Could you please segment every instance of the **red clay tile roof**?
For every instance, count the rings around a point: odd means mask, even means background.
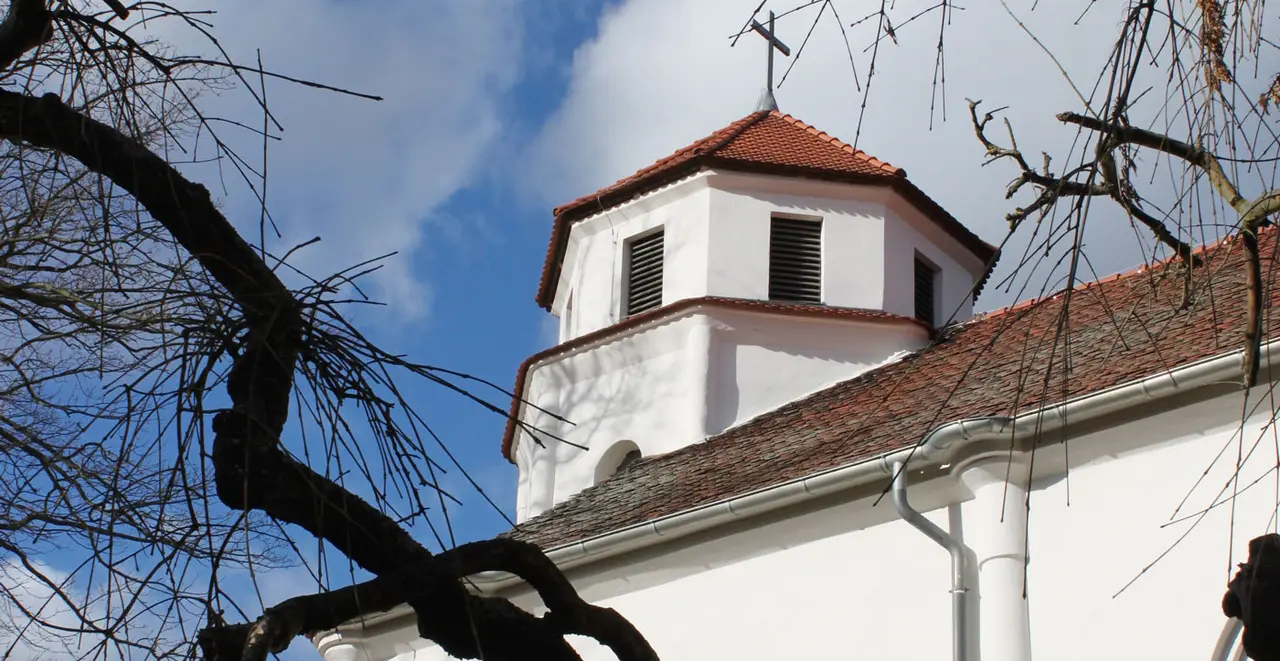
[[[760,118],[746,127],[732,139],[714,150],[717,156],[727,160],[739,160],[754,163],[767,163],[850,172],[873,176],[906,178],[905,171],[880,160],[854,147],[791,116],[772,111],[766,114],[760,113]]]
[[[616,206],[654,189],[704,169],[713,168],[851,183],[890,186],[984,262],[993,265],[997,250],[970,231],[907,179],[905,171],[873,157],[793,117],[774,111],[760,111],[743,118],[607,187],[556,208],[555,221],[536,300],[545,309],[549,309],[555,292],[570,226],[575,221]]]
[[[938,426],[954,420],[987,415],[1008,415],[1142,378],[1183,364],[1242,348],[1245,302],[1243,251],[1234,239],[1205,251],[1206,263],[1193,271],[1191,306],[1180,308],[1183,292],[1182,263],[1168,263],[1119,275],[1071,291],[997,311],[946,331],[933,345],[902,360],[806,397],[698,444],[666,454],[641,459],[626,472],[590,488],[505,534],[552,548],[913,445]],[[1269,229],[1261,236],[1264,284],[1276,278],[1277,230]],[[1264,315],[1265,338],[1280,337],[1280,319]],[[1280,303],[1280,288],[1269,284],[1264,296],[1270,308]],[[1066,336],[1054,341],[1061,320]],[[1064,346],[1071,369],[1065,380]],[[1046,388],[1046,371],[1053,366]]]
[[[511,450],[529,369],[540,361],[609,339],[643,324],[673,316],[691,308],[702,306],[751,311],[777,315],[911,324],[932,332],[927,325],[916,319],[876,310],[778,302],[710,296],[680,300],[630,317],[620,322],[551,347],[527,358],[519,367],[514,391],[518,397],[513,398],[502,444],[502,455],[513,462]]]

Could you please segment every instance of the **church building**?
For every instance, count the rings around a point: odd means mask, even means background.
[[[1000,254],[895,167],[776,109],[764,108],[607,187],[557,208],[536,301],[559,320],[559,342],[520,365],[507,433],[494,448],[519,468],[517,526],[505,535],[539,544],[588,601],[614,608],[636,625],[664,660],[898,659],[990,661],[1238,658],[1237,629],[1219,604],[1249,539],[1276,529],[1280,435],[1272,424],[1276,326],[1266,319],[1259,386],[1242,390],[1245,261],[1234,238],[1202,249],[1203,265],[1189,271],[1180,261],[1160,262],[993,312],[974,314],[975,304]],[[450,658],[416,633],[414,613],[405,606],[314,637],[326,661],[425,661]],[[538,596],[510,574],[472,576],[475,588],[538,613]],[[614,658],[591,639],[571,638],[586,660]],[[1270,229],[1261,239],[1266,283],[1277,241]]]

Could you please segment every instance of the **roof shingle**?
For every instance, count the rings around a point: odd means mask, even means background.
[[[909,357],[791,403],[705,441],[664,455],[642,458],[626,472],[589,488],[505,534],[552,548],[914,445],[938,425],[962,418],[1012,414],[1103,389],[1242,347],[1245,311],[1244,258],[1233,239],[1203,251],[1206,264],[1193,270],[1190,305],[1183,307],[1183,263],[1161,263],[988,314],[948,330],[929,347]],[[1273,227],[1261,235],[1264,283],[1276,276],[1277,232]],[[1280,321],[1264,313],[1264,338],[1280,336]],[[1280,287],[1268,286],[1264,296],[1268,309],[1280,301]]]

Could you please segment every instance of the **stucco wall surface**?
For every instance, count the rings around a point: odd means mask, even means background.
[[[1030,639],[1035,659],[1128,658],[1207,659],[1224,621],[1219,604],[1228,575],[1245,556],[1247,540],[1273,527],[1277,499],[1276,436],[1264,412],[1240,424],[1240,393],[1157,411],[1037,450],[1031,486],[1026,584]],[[873,508],[878,487],[814,508],[768,515],[569,573],[585,598],[618,609],[642,630],[665,659],[889,658],[944,659],[951,653],[947,553],[899,520],[886,501]],[[961,459],[952,474],[911,486],[912,501],[935,522],[963,538],[981,556],[989,538],[1024,500],[974,499]],[[972,593],[976,638],[1008,636],[988,610],[1004,587],[981,572]],[[438,650],[416,643],[407,629],[399,661],[441,659]],[[587,659],[612,658],[590,641],[577,641]],[[536,597],[516,595],[519,604],[537,610]],[[1245,464],[1238,483],[1231,479],[1238,458]]]

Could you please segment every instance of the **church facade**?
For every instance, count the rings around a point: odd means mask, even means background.
[[[517,526],[505,535],[540,544],[588,601],[615,608],[634,623],[664,659],[895,658],[1000,661],[1097,658],[1231,659],[1234,629],[1219,605],[1228,579],[1251,538],[1276,528],[1280,440],[1272,422],[1273,345],[1264,341],[1259,386],[1241,390],[1245,297],[1243,254],[1231,240],[1202,249],[1203,266],[1188,272],[1180,262],[1160,263],[978,316],[973,307],[999,255],[892,166],[777,110],[763,109],[600,191],[559,207],[536,301],[560,321],[560,342],[523,363],[501,452],[519,468]],[[413,612],[403,607],[313,638],[327,661],[407,661],[449,658],[416,634]],[[537,596],[511,575],[473,576],[477,588],[538,612]],[[591,640],[573,639],[585,659],[613,658]],[[1262,239],[1265,272],[1274,260],[1276,237]],[[1264,337],[1278,336],[1267,318]]]

